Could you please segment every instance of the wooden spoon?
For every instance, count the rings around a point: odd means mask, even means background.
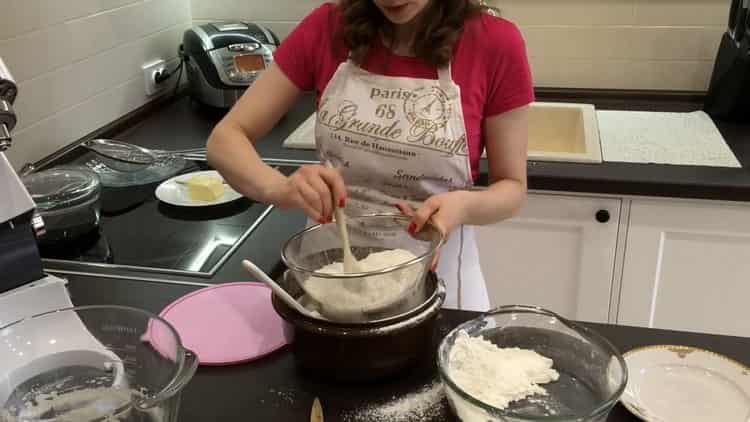
[[[343,261],[344,273],[355,273],[362,272],[361,267],[351,251],[347,222],[345,213],[342,207],[335,206],[334,215],[339,233],[342,240]],[[326,166],[329,168],[334,169],[330,161],[326,161]]]

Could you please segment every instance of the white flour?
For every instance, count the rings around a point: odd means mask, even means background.
[[[499,409],[505,409],[511,402],[523,399],[533,395],[547,395],[546,390],[539,385],[555,381],[559,378],[559,374],[552,368],[553,361],[533,351],[516,348],[499,348],[492,343],[480,337],[472,337],[462,331],[458,335],[449,355],[449,373],[454,382],[463,390],[481,401]]]
[[[311,277],[305,281],[304,286],[307,293],[327,310],[337,312],[360,312],[372,310],[387,306],[402,298],[406,292],[414,286],[421,269],[417,264],[398,271],[381,275],[367,277],[360,279],[331,279]],[[417,257],[409,251],[401,249],[395,249],[372,253],[358,263],[362,272],[374,271],[405,263]],[[343,263],[337,262],[321,268],[317,272],[332,274],[344,274]]]
[[[423,388],[416,392],[383,404],[369,406],[343,415],[344,422],[423,422],[443,419],[446,413],[445,408],[441,403],[444,396],[444,390],[441,382],[435,382]]]

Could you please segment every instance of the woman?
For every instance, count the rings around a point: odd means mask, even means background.
[[[409,231],[418,232],[429,219],[449,237],[442,249],[437,271],[448,285],[447,307],[487,311],[489,301],[477,254],[472,225],[491,224],[510,217],[519,210],[526,197],[527,105],[534,100],[531,78],[523,39],[515,26],[508,21],[486,14],[476,0],[342,0],[321,5],[302,21],[275,52],[275,63],[268,68],[216,127],[208,140],[208,159],[241,194],[282,207],[298,207],[319,223],[331,221],[335,207],[344,207],[348,214],[396,211],[394,205],[413,218]],[[252,144],[267,133],[305,90],[317,92],[316,144],[321,163],[331,163],[334,169],[323,165],[304,166],[288,178],[262,162]],[[490,185],[486,190],[472,190],[483,148],[488,154]]]

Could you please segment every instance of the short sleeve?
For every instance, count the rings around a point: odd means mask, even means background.
[[[274,61],[289,79],[302,91],[313,91],[315,82],[314,70],[319,68],[317,61],[321,55],[318,49],[327,48],[327,43],[321,42],[321,35],[328,31],[330,13],[334,5],[330,3],[324,3],[313,11],[302,20],[282,42],[274,54]]]
[[[524,39],[519,29],[511,22],[493,17],[485,17],[494,21],[490,26],[490,37],[495,41],[489,44],[492,50],[490,64],[492,70],[490,70],[489,90],[484,113],[485,117],[494,116],[531,103],[535,100],[534,93],[533,80]]]

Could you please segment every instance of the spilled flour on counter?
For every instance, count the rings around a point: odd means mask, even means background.
[[[552,369],[553,361],[533,351],[517,348],[500,348],[482,337],[471,337],[464,331],[460,331],[449,355],[449,372],[451,377],[458,386],[472,396],[499,409],[505,409],[512,402],[534,395],[547,395],[546,390],[539,385],[558,380],[559,376],[558,372]]]
[[[447,414],[447,407],[441,403],[445,396],[442,383],[437,381],[422,388],[418,391],[402,397],[395,397],[391,401],[377,405],[372,405],[350,412],[344,413],[343,422],[424,422],[443,419]]]
[[[332,310],[344,312],[356,312],[373,309],[389,305],[401,298],[414,286],[421,269],[420,265],[414,265],[392,273],[353,279],[344,279],[311,277],[304,282],[304,287],[307,293],[324,307]],[[408,262],[417,257],[409,251],[401,249],[395,249],[373,253],[358,262],[361,271],[366,272],[379,270]],[[342,262],[336,262],[320,268],[317,272],[331,274],[345,274]]]
[[[295,394],[291,391],[281,391],[273,389],[269,389],[269,392],[273,394],[277,395],[278,398],[282,400],[288,404],[293,405],[295,402]]]

